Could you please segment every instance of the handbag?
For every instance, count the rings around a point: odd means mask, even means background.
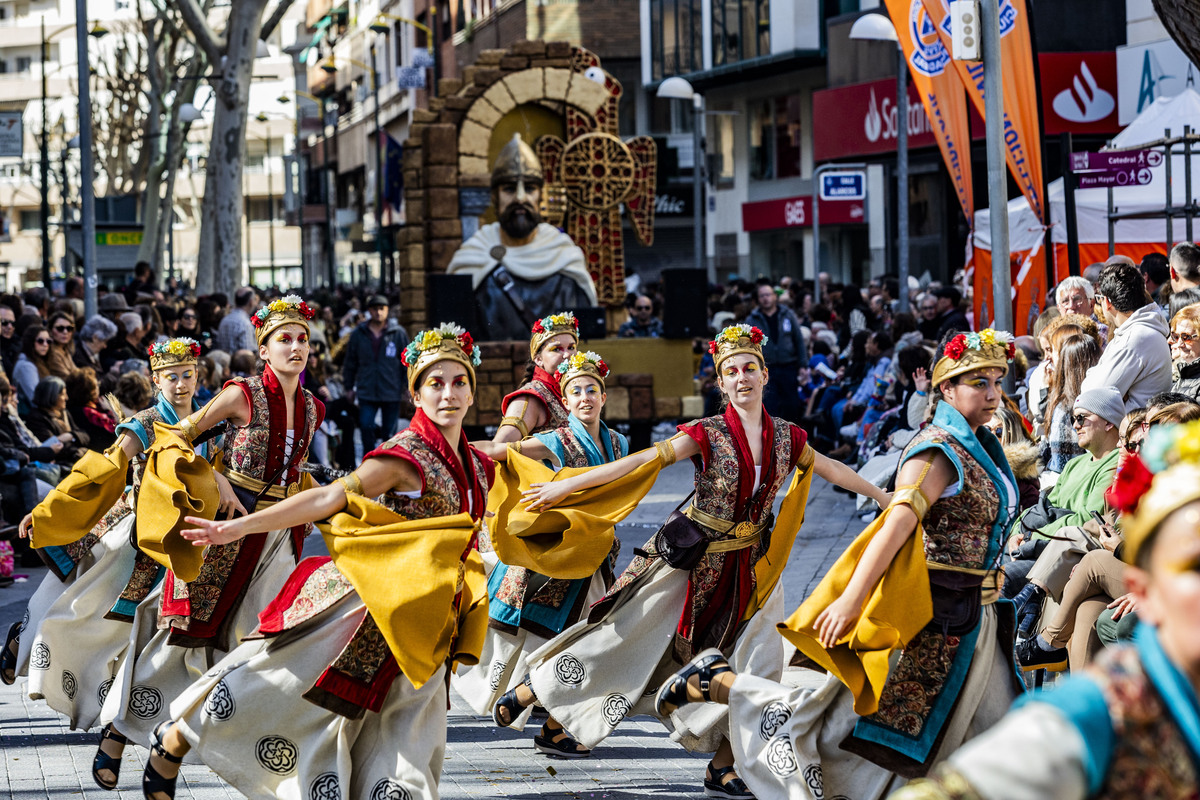
[[[668,517],[653,538],[654,551],[673,568],[689,571],[695,567],[703,556],[707,548],[707,539],[693,520],[680,510],[682,503]]]

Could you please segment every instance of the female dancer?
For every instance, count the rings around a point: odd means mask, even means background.
[[[199,344],[185,337],[153,345],[148,352],[154,385],[160,392],[157,403],[119,425],[116,445],[133,464],[132,496],[127,500],[125,494],[87,535],[67,547],[45,546],[46,560],[56,568],[46,581],[60,581],[70,574],[84,551],[96,558],[95,568],[86,570],[66,587],[32,627],[32,652],[29,693],[68,717],[72,728],[89,729],[95,724],[121,658],[126,654],[130,639],[129,624],[138,612],[156,616],[157,595],[152,593],[162,578],[163,568],[146,554],[128,545],[135,522],[133,508],[146,462],[143,452],[151,442],[154,423],[172,424],[197,409],[194,399]],[[102,788],[111,789],[116,785],[119,761],[113,757],[126,742],[123,736],[106,725],[94,763],[92,776]],[[51,518],[57,521],[80,510],[77,506],[65,507],[53,496],[46,506],[26,516],[21,525],[21,536],[29,534],[38,545],[40,531],[31,525],[37,516],[45,527]],[[124,475],[115,471],[111,479],[124,484]]]
[[[556,429],[567,425],[569,415],[563,401],[557,368],[567,358],[575,354],[578,346],[578,321],[571,312],[561,312],[536,321],[532,327],[530,345],[531,360],[526,371],[526,380],[521,386],[502,400],[501,406],[503,417],[493,441],[503,443],[517,441],[533,434]]]
[[[172,797],[180,757],[191,749],[222,777],[250,797],[304,798],[436,798],[446,734],[447,672],[453,661],[478,657],[487,592],[475,543],[495,468],[490,459],[470,446],[461,432],[462,418],[473,401],[478,353],[467,333],[455,325],[444,325],[416,336],[403,354],[416,409],[411,426],[369,454],[355,473],[246,517],[221,523],[188,517],[197,528],[183,532],[198,545],[230,543],[249,533],[334,517],[326,540],[334,557],[305,559],[274,602],[262,612],[259,632],[231,653],[171,706],[172,721],[157,728],[142,787],[149,799]],[[472,607],[483,613],[470,620]]]
[[[750,789],[760,797],[816,798],[842,795],[866,800],[885,796],[901,779],[919,776],[969,738],[1000,719],[1020,690],[1012,660],[1013,631],[1011,605],[998,599],[994,566],[1018,503],[1016,486],[998,441],[985,427],[1002,401],[1000,383],[1012,354],[1012,337],[989,329],[945,341],[933,370],[932,422],[916,436],[903,455],[892,505],[845,552],[814,592],[780,630],[798,649],[831,672],[827,682],[815,691],[794,689],[730,666],[721,652],[706,650],[662,685],[655,701],[662,712],[702,700],[728,704],[734,756]]]
[[[763,332],[744,324],[727,327],[709,347],[728,406],[723,414],[680,427],[681,434],[650,449],[567,479],[534,486],[527,494],[530,510],[550,508],[571,493],[612,481],[657,458],[669,464],[678,458],[693,458],[696,466],[696,496],[686,512],[706,549],[691,569],[673,569],[651,540],[587,617],[529,657],[531,671],[524,682],[500,700],[493,713],[498,723],[507,726],[536,699],[585,747],[593,747],[609,735],[625,715],[654,711],[645,692],[698,651],[713,646],[756,674],[782,676],[783,646],[770,628],[782,615],[782,593],[772,591],[799,525],[803,505],[811,472],[886,505],[888,496],[843,465],[813,452],[801,428],[765,414],[761,399],[768,375],[762,357]],[[705,789],[725,798],[749,796],[735,771],[722,713],[684,713],[662,718],[688,749],[716,751],[705,778]],[[794,467],[799,470],[780,515],[788,520],[772,527],[773,499]]]
[[[1133,797],[1181,798],[1196,795],[1200,749],[1200,678],[1200,654],[1196,634],[1200,627],[1197,572],[1200,556],[1200,422],[1155,429],[1147,435],[1144,460],[1135,455],[1116,478],[1108,499],[1122,514],[1128,589],[1136,599],[1140,620],[1133,645],[1113,647],[1052,692],[1034,694],[992,728],[951,755],[928,780],[911,784],[892,797],[913,800],[1043,798],[1050,800]]]
[[[526,656],[579,620],[586,608],[600,599],[611,585],[620,541],[615,541],[605,560],[593,576],[573,580],[550,578],[499,562],[491,551],[482,554],[489,572],[490,630],[478,665],[461,670],[455,677],[455,687],[479,714],[489,714],[496,702],[528,672]],[[610,369],[597,353],[590,352],[571,355],[556,368],[569,417],[566,425],[508,445],[492,442],[476,445],[497,460],[506,460],[509,449],[555,468],[597,466],[628,455],[628,438],[608,428],[600,418],[606,399],[604,382]],[[561,757],[585,757],[591,753],[568,735],[553,718],[548,718],[533,745],[540,752]],[[523,728],[529,713],[523,713],[513,726]]]
[[[160,427],[150,449],[150,462],[138,500],[138,540],[140,546],[167,567],[158,614],[138,614],[130,631],[129,657],[122,660],[104,702],[101,718],[110,720],[112,729],[135,741],[147,741],[155,723],[166,718],[166,706],[256,626],[258,612],[276,595],[298,560],[306,530],[305,526],[283,527],[225,546],[200,551],[182,542],[183,553],[163,545],[162,529],[179,530],[184,512],[172,505],[177,496],[202,497],[203,491],[188,484],[215,478],[221,493],[219,508],[208,508],[203,513],[248,513],[304,488],[309,477],[298,470],[323,414],[323,406],[299,386],[299,377],[307,361],[309,308],[298,296],[288,296],[265,305],[252,318],[265,367],[261,377],[233,379],[208,405],[180,421],[178,430]],[[170,462],[161,456],[170,451],[189,453],[202,433],[229,422],[222,453],[223,473],[202,467],[189,474],[170,474]],[[120,757],[122,740],[117,738],[105,748],[114,760]]]

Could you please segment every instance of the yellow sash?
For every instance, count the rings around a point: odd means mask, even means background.
[[[125,489],[129,458],[118,445],[114,444],[103,453],[88,451],[76,462],[71,471],[33,510],[30,542],[32,547],[63,546],[74,542],[87,535],[119,499]]]

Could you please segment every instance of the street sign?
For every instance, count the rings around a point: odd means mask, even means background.
[[[1163,162],[1163,152],[1152,149],[1133,150],[1104,152],[1076,152],[1071,154],[1072,169],[1076,171],[1098,170],[1117,171],[1146,167],[1157,167]]]
[[[140,246],[143,240],[143,231],[137,230],[131,230],[127,231],[119,231],[97,232],[95,236],[97,246]]]
[[[1102,171],[1078,173],[1076,177],[1078,189],[1142,185],[1149,185],[1152,181],[1152,173],[1148,167],[1135,168],[1112,171]]]
[[[821,200],[863,200],[866,195],[866,177],[863,171],[844,171],[842,172],[828,172],[821,174],[820,179],[819,196]]]

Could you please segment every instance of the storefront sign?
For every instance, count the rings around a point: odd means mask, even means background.
[[[1079,52],[1075,53],[1048,53],[1040,55],[1039,62],[1042,85],[1042,114],[1045,133],[1051,135],[1065,132],[1078,133],[1110,133],[1120,130],[1117,111],[1117,55],[1112,52]]]
[[[896,81],[882,80],[815,92],[813,96],[813,118],[820,121],[813,129],[814,159],[819,162],[851,156],[895,152],[898,127],[898,111],[896,103]],[[936,141],[923,106],[914,86],[909,83],[907,120],[910,147],[936,147]]]
[[[794,197],[747,203],[742,204],[743,230],[747,232],[784,228],[811,227],[813,197],[809,196]],[[864,201],[836,201],[822,200],[820,210],[822,226],[841,224],[866,224]]]
[[[1165,39],[1147,44],[1119,47],[1116,52],[1117,90],[1119,125],[1129,124],[1156,99],[1174,97],[1190,86],[1200,77],[1200,71],[1171,39]]]

